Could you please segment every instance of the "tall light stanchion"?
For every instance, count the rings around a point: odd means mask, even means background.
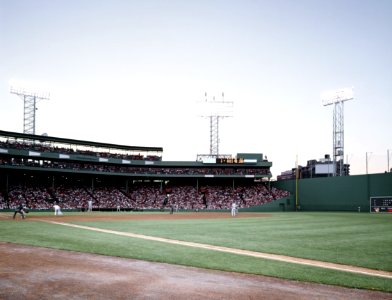
[[[368,154],[366,151],[366,174],[368,174]]]
[[[368,167],[370,158],[370,154],[372,154],[372,152],[366,152],[366,174],[368,174]]]
[[[208,156],[214,158],[224,157],[226,155],[221,155],[219,151],[220,138],[219,137],[219,126],[220,120],[224,118],[233,117],[233,109],[234,101],[225,101],[224,97],[224,93],[222,93],[222,100],[216,100],[214,96],[212,100],[208,100],[206,92],[205,94],[205,100],[199,103],[201,110],[201,117],[208,118],[210,122],[210,152],[208,155],[202,154],[198,155],[198,159],[204,157]]]
[[[344,102],[349,100],[353,100],[353,88],[345,88],[340,90],[323,92],[321,95],[321,99],[324,106],[334,105],[333,116],[333,164],[334,168],[333,172],[333,176],[341,176],[345,175],[344,172]]]
[[[23,129],[23,133],[30,134],[35,134],[36,117],[37,103],[40,100],[49,100],[49,93],[40,93],[29,91],[23,88],[18,88],[10,87],[10,93],[19,96],[23,100],[24,104],[24,116]]]
[[[298,212],[299,208],[298,193],[298,182],[299,174],[298,159],[298,155],[296,155],[296,192],[295,196],[296,202],[296,209]]]
[[[388,152],[392,149],[387,149],[387,172],[391,172],[390,165],[390,153]]]

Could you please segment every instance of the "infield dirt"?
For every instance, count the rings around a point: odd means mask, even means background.
[[[203,212],[193,213],[187,212],[183,213],[181,212],[172,214],[166,213],[149,213],[117,213],[107,214],[85,213],[77,215],[49,216],[44,217],[40,216],[30,216],[25,220],[33,220],[42,219],[54,221],[69,222],[79,221],[83,222],[106,221],[137,220],[172,220],[195,219],[221,219],[232,218],[230,213],[213,212]],[[265,213],[240,213],[234,218],[250,218],[271,217],[271,214]]]

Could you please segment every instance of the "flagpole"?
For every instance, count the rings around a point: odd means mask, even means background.
[[[295,196],[296,202],[296,210],[299,210],[298,201],[298,179],[299,175],[298,164],[298,153],[296,156],[296,180],[295,178],[296,182],[296,192]]]

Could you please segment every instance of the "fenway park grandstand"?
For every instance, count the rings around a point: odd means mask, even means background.
[[[13,209],[21,203],[34,210],[45,210],[52,209],[54,204],[58,204],[64,209],[85,211],[90,200],[93,204],[93,210],[155,210],[173,207],[179,210],[228,210],[234,201],[240,208],[258,207],[289,196],[289,192],[270,185],[272,163],[263,157],[262,153],[240,153],[235,157],[199,157],[194,161],[162,161],[163,147],[153,147],[131,146],[56,137],[0,131],[0,209]]]

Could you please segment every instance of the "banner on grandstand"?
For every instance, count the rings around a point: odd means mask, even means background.
[[[212,156],[206,156],[201,158],[202,163],[209,164],[215,164],[216,162],[216,157]]]
[[[246,163],[255,163],[253,164],[257,163],[257,159],[244,159],[243,162]]]
[[[29,151],[29,156],[40,156],[41,154],[42,153],[31,151]]]

